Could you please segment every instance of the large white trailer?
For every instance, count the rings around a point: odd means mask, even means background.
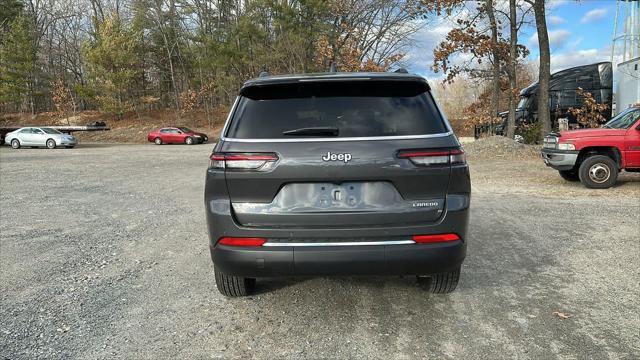
[[[616,87],[615,92],[616,106],[615,113],[617,114],[629,107],[636,104],[640,104],[640,57],[636,57],[636,58],[622,62],[617,65],[616,78]]]

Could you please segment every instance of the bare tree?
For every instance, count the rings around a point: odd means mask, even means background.
[[[537,110],[538,120],[541,124],[541,132],[540,136],[543,137],[551,131],[551,126],[549,102],[550,64],[550,52],[548,32],[546,23],[545,4],[545,0],[525,0],[533,6],[534,11],[537,33],[540,54],[539,69],[538,92],[538,103]]]
[[[508,68],[509,80],[509,111],[507,125],[507,137],[513,140],[515,133],[516,99],[516,95],[517,87],[516,89],[517,80],[516,75],[517,52],[518,32],[516,15],[517,16],[516,0],[509,0],[509,12],[510,34],[510,52]]]

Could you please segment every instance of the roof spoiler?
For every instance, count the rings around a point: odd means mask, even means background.
[[[266,65],[263,65],[263,66],[259,74],[258,75],[259,78],[268,76],[270,75],[269,73]]]

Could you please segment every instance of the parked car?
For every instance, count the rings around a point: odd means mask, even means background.
[[[559,171],[561,177],[569,181],[580,181],[589,188],[608,188],[615,184],[619,171],[640,172],[640,107],[632,107],[622,112],[600,128],[565,131],[558,134],[553,133],[545,137],[542,154],[545,164]]]
[[[367,274],[388,275],[416,275],[419,283],[433,293],[448,293],[456,288],[466,251],[470,196],[470,178],[464,152],[444,115],[437,106],[426,80],[419,76],[402,73],[330,73],[263,77],[245,82],[218,143],[214,146],[206,176],[205,201],[210,247],[218,290],[225,296],[248,295],[259,277]]]
[[[208,141],[208,136],[203,133],[197,132],[185,127],[168,127],[162,128],[153,131],[148,134],[148,141],[153,142],[158,145],[167,144],[186,144],[188,145],[204,143]]]
[[[14,150],[24,146],[33,147],[45,147],[52,149],[62,146],[69,148],[73,148],[77,143],[77,139],[72,135],[63,133],[55,129],[47,127],[24,127],[8,133],[5,135],[5,142],[10,144]]]

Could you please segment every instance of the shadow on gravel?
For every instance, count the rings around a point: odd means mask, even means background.
[[[302,277],[298,278],[293,277],[289,278],[261,278],[257,280],[255,289],[252,295],[260,295],[278,291],[278,290],[290,287],[295,285],[300,284],[308,280],[313,279],[308,277]]]

